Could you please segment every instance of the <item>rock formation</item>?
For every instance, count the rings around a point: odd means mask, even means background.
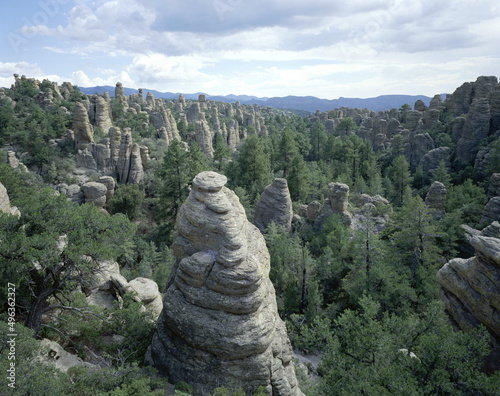
[[[349,193],[349,186],[345,184],[334,182],[336,183],[329,183],[329,199],[331,208],[334,213],[340,215],[344,224],[349,225],[351,224],[351,214],[347,211],[349,203],[348,201]]]
[[[89,121],[87,110],[81,101],[75,104],[73,116],[73,129],[77,148],[85,148],[87,144],[88,144],[93,142],[93,131]]]
[[[97,208],[102,209],[106,203],[106,195],[108,191],[107,186],[101,183],[93,182],[88,182],[83,185],[82,188],[85,198],[85,203],[93,203]]]
[[[484,207],[481,220],[481,224],[485,225],[489,224],[494,221],[500,221],[500,196],[496,196],[491,198]]]
[[[110,176],[103,176],[98,179],[98,183],[100,183],[106,186],[107,190],[106,195],[106,204],[110,201],[114,194],[115,184],[116,186],[115,180]]]
[[[445,213],[445,209],[446,195],[447,191],[443,183],[435,181],[431,186],[426,196],[425,203],[431,210],[432,214],[435,219],[440,219]]]
[[[256,203],[254,218],[254,223],[263,234],[269,224],[273,222],[279,226],[283,226],[287,232],[291,231],[293,212],[292,203],[286,179],[282,178],[275,178],[273,183],[267,186],[262,194],[260,200]]]
[[[20,216],[20,213],[17,207],[13,206],[11,206],[9,197],[6,189],[2,183],[0,183],[0,212],[2,212],[11,215]]]
[[[500,173],[495,173],[491,175],[489,187],[488,190],[488,198],[491,198],[495,196],[500,196]]]
[[[126,293],[132,293],[135,301],[140,302],[144,304],[144,308],[150,311],[154,320],[158,319],[163,307],[162,298],[157,285],[153,280],[140,277],[136,278],[129,282],[121,275],[118,263],[111,261],[100,261],[98,270],[93,277],[83,285],[83,290],[87,296],[87,302],[110,310],[114,308],[114,303],[121,300]]]
[[[492,352],[487,362],[487,368],[494,370],[500,370],[500,243],[500,239],[477,234],[469,236],[469,243],[475,250],[475,256],[468,259],[455,258],[440,269],[437,275],[441,288],[440,295],[450,316],[455,324],[464,331],[468,331],[482,324],[487,328],[491,335]]]
[[[226,177],[212,172],[202,172],[194,178],[192,191],[180,210],[177,220],[178,235],[172,247],[176,258],[164,299],[164,308],[157,322],[157,328],[150,348],[146,357],[146,362],[155,366],[173,382],[183,381],[193,385],[195,395],[205,395],[221,386],[234,389],[241,388],[248,394],[254,394],[261,385],[268,395],[301,395],[295,376],[292,360],[293,355],[284,323],[278,316],[274,288],[269,279],[270,260],[262,233],[246,220],[245,212],[236,195],[224,186],[227,181]]]
[[[110,115],[110,108],[106,100],[102,97],[98,96],[96,99],[95,122],[95,127],[99,129],[107,135],[109,130],[112,126],[112,123]]]
[[[212,134],[210,128],[206,120],[195,121],[195,135],[196,141],[200,146],[205,154],[212,159],[214,151],[212,141]]]

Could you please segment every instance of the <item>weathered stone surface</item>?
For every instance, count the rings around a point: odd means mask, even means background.
[[[142,182],[144,175],[144,171],[142,163],[142,159],[140,146],[136,143],[134,143],[131,148],[130,161],[130,167],[128,176],[127,183],[134,184],[139,184]]]
[[[110,201],[114,194],[114,190],[116,185],[115,180],[110,176],[103,176],[98,179],[98,183],[100,183],[105,185],[107,189],[106,196],[106,203]]]
[[[13,206],[11,206],[9,197],[6,189],[2,183],[0,183],[0,211],[7,214],[13,215],[20,216],[20,213],[17,207]]]
[[[470,107],[459,139],[457,143],[456,151],[455,155],[464,163],[474,160],[478,151],[479,145],[482,140],[488,136],[490,125],[490,112],[489,99],[486,97],[476,97],[473,101]]]
[[[93,142],[93,131],[89,121],[87,110],[81,101],[75,104],[73,115],[73,129],[75,138],[75,142],[78,148],[84,148],[88,144]]]
[[[86,362],[77,356],[67,352],[57,342],[46,339],[42,339],[40,343],[40,352],[35,360],[42,363],[53,366],[62,372],[67,373],[72,367],[82,367],[93,370],[98,370],[99,366]]]
[[[112,126],[112,123],[110,115],[110,108],[108,102],[102,97],[98,96],[96,99],[95,116],[95,127],[98,128],[106,134],[107,134],[109,130]]]
[[[348,185],[340,183],[331,183],[328,185],[329,189],[329,196],[331,207],[333,212],[341,215],[346,212],[348,207],[349,187]]]
[[[419,165],[421,165],[424,172],[424,174],[432,174],[436,170],[438,166],[441,161],[445,161],[445,165],[449,170],[451,168],[451,164],[450,160],[451,150],[449,147],[440,147],[431,150],[424,155],[420,160]]]
[[[235,194],[225,187],[226,177],[212,172],[202,172],[193,181],[193,188],[187,200],[181,207],[177,221],[178,235],[173,245],[176,261],[168,284],[164,300],[164,308],[157,323],[157,329],[145,360],[156,367],[173,382],[184,381],[194,386],[194,395],[205,395],[221,385],[230,388],[241,388],[248,394],[253,394],[261,385],[267,394],[280,395],[301,395],[296,382],[292,360],[292,352],[284,324],[278,316],[274,289],[269,279],[269,255],[262,235],[257,228],[247,221],[244,210]]]
[[[205,119],[205,114],[201,111],[199,102],[194,102],[189,108],[187,112],[187,121],[190,123],[195,123],[199,121],[204,121]]]
[[[83,184],[82,189],[85,196],[85,203],[92,203],[98,208],[102,209],[106,203],[107,186],[101,183],[93,182],[90,182]]]
[[[320,202],[318,201],[311,201],[307,206],[306,215],[309,220],[315,221],[319,214],[322,206]]]
[[[490,179],[490,182],[488,190],[488,198],[491,198],[495,196],[500,196],[500,173],[493,173]]]
[[[122,135],[121,133],[121,138],[117,162],[117,168],[119,176],[119,183],[126,183],[128,179],[129,175],[130,167],[130,160],[132,149],[132,142],[131,129],[126,127]],[[140,158],[140,152],[139,155]]]
[[[16,169],[19,167],[20,163],[19,159],[17,157],[15,152],[10,150],[8,151],[7,152],[7,162],[11,168]]]
[[[494,370],[500,369],[500,239],[475,234],[469,237],[469,242],[475,250],[475,257],[468,259],[453,259],[440,269],[437,276],[441,287],[440,295],[445,304],[447,310],[453,320],[463,331],[468,331],[482,323],[489,330],[491,337],[492,352],[487,362],[487,368]]]
[[[484,207],[482,216],[481,220],[481,224],[485,225],[489,224],[494,221],[500,221],[500,196],[496,196],[491,198]]]
[[[212,141],[212,133],[208,124],[205,120],[195,121],[195,135],[196,141],[200,146],[205,154],[212,159],[214,151]]]
[[[425,203],[431,210],[432,214],[437,219],[441,218],[445,213],[445,208],[446,196],[447,192],[445,187],[443,183],[435,181],[431,186],[426,196]]]
[[[260,199],[256,204],[254,218],[254,223],[263,234],[269,224],[273,222],[279,226],[283,226],[287,232],[291,231],[293,212],[292,203],[286,179],[280,178],[276,178],[271,185],[268,185],[265,189]]]

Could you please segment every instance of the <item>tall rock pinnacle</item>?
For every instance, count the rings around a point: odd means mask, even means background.
[[[225,176],[212,172],[202,172],[194,178],[192,191],[180,210],[177,221],[178,235],[172,246],[176,259],[164,299],[164,308],[157,323],[157,327],[146,361],[153,365],[175,382],[182,381],[193,384],[195,395],[205,395],[220,386],[235,389],[241,388],[247,393],[254,394],[261,385],[267,394],[280,395],[303,395],[297,385],[292,360],[292,351],[284,323],[278,315],[274,288],[269,278],[270,258],[263,237],[256,227],[248,222],[243,208],[234,192],[223,186],[228,182]]]

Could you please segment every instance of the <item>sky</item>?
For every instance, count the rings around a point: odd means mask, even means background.
[[[59,82],[68,81],[81,87],[116,84],[119,80],[125,87],[154,89],[162,92],[248,95],[258,97],[297,95],[333,99],[344,97],[365,98],[388,94],[432,95],[453,92],[457,87],[482,75],[500,75],[500,2],[493,0],[424,0],[420,1],[386,0],[159,0],[24,0],[3,2],[0,29],[0,86],[11,87],[14,73]]]

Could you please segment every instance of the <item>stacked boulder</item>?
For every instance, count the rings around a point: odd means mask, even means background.
[[[228,180],[225,176],[212,172],[202,172],[194,178],[192,191],[180,210],[177,220],[178,235],[173,245],[176,261],[169,280],[164,300],[164,308],[157,322],[157,329],[145,360],[174,382],[182,381],[192,384],[195,395],[205,395],[222,386],[232,389],[241,388],[247,394],[253,394],[262,386],[266,394],[281,395],[302,395],[296,381],[292,359],[293,354],[284,323],[278,315],[274,288],[269,278],[270,258],[262,235],[257,228],[247,221],[245,212],[236,195],[224,186]]]
[[[279,226],[283,226],[287,232],[291,232],[293,214],[292,203],[286,179],[282,178],[276,178],[272,183],[266,187],[260,199],[257,203],[255,208],[254,223],[263,234],[267,226],[272,222]]]

